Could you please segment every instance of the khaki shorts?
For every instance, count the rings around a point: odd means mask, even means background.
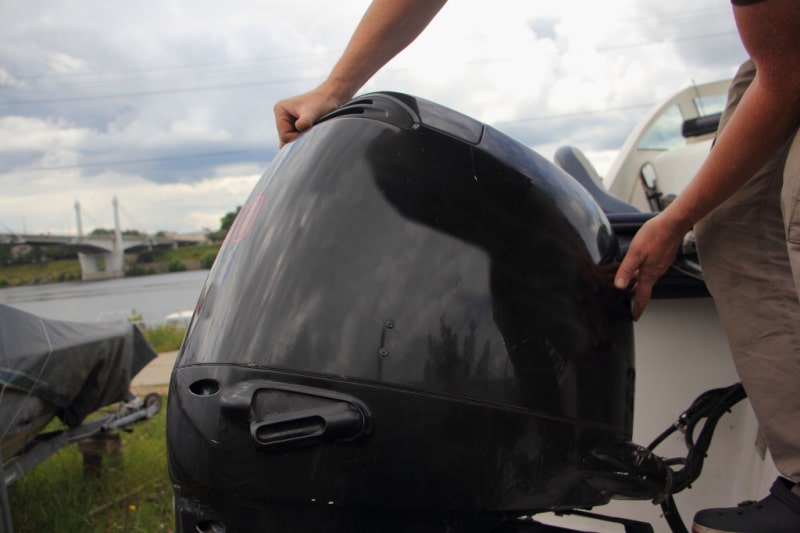
[[[736,366],[778,470],[788,478],[800,483],[800,300],[798,293],[800,282],[800,138],[796,132],[759,172],[732,196],[695,226],[698,248],[703,272],[728,337]],[[724,127],[756,71],[751,61],[742,66],[731,84],[727,107],[721,120],[720,129]]]

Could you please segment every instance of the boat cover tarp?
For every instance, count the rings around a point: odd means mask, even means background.
[[[88,414],[104,406],[126,399],[132,378],[157,355],[138,328],[130,323],[76,323],[46,319],[0,304],[0,394],[10,389],[37,397],[55,406],[59,417],[70,427],[79,426]],[[5,408],[0,395],[0,410],[3,416],[8,415]]]

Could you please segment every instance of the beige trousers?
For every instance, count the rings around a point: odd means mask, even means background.
[[[697,244],[704,275],[728,337],[737,370],[749,397],[774,461],[781,474],[800,483],[800,296],[800,202],[800,136],[796,132],[773,156],[760,172],[732,196],[696,225]],[[756,73],[752,62],[746,62],[739,70],[730,87],[727,107],[721,120],[720,129],[724,127]]]

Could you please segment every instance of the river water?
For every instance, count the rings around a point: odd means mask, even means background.
[[[163,323],[168,314],[180,309],[194,309],[209,270],[201,270],[89,282],[68,282],[29,286],[13,287],[0,289],[0,302],[46,318],[79,322],[124,321],[135,312],[142,315],[145,324],[152,325]]]

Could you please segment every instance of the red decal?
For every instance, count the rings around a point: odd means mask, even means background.
[[[238,215],[234,224],[231,240],[232,243],[237,243],[241,241],[248,235],[259,212],[263,204],[265,199],[263,195],[259,195],[252,201],[245,204]]]

